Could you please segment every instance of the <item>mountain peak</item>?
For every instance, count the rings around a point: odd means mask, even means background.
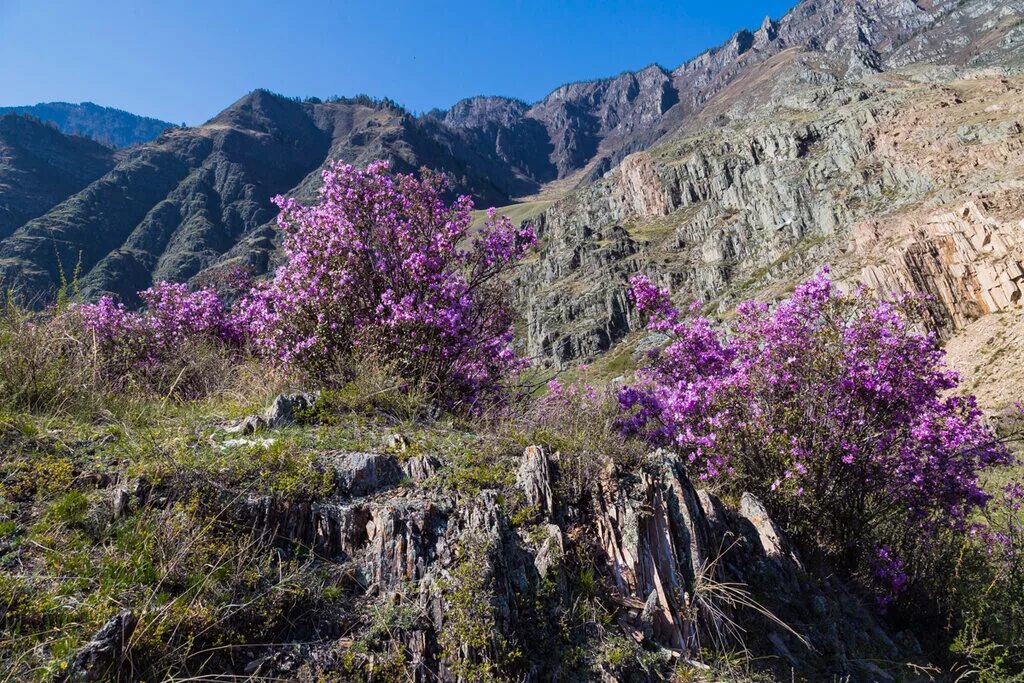
[[[529,105],[520,100],[501,96],[478,96],[461,100],[451,107],[443,119],[446,124],[459,127],[483,127],[489,125],[501,125],[508,126],[522,118],[529,109]]]

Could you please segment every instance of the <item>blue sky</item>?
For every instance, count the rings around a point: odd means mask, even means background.
[[[466,95],[499,94],[535,101],[561,83],[613,75],[656,62],[672,68],[743,28],[756,28],[766,14],[778,19],[794,0],[731,0],[723,2],[507,0],[503,2],[312,1],[254,0],[248,2],[139,0],[0,0],[0,105],[19,105],[54,100],[94,102],[189,125],[199,124],[257,86],[294,96],[385,95],[416,111],[447,107]]]

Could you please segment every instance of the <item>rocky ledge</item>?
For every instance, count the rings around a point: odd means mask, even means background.
[[[906,661],[914,647],[889,635],[849,586],[810,573],[759,500],[745,493],[734,507],[693,485],[680,458],[659,450],[626,467],[592,455],[593,476],[584,488],[566,486],[564,470],[580,465],[531,446],[521,456],[514,482],[473,493],[438,485],[448,466],[433,455],[410,452],[403,437],[394,437],[391,452],[338,452],[321,454],[317,464],[334,482],[328,495],[313,502],[227,490],[205,498],[203,505],[218,511],[217,523],[275,545],[284,558],[301,556],[344,570],[351,604],[406,614],[407,618],[387,634],[405,668],[418,681],[472,681],[501,673],[532,681],[561,679],[569,675],[574,664],[550,643],[584,594],[605,606],[606,614],[582,621],[583,627],[608,633],[644,653],[650,667],[633,669],[612,657],[597,657],[594,666],[604,680],[655,680],[657,667],[701,667],[708,652],[744,647],[781,676],[795,670],[855,680],[894,680],[872,660]],[[358,643],[378,625],[339,613],[340,634],[246,650],[240,674],[310,681],[333,672],[359,676],[373,670],[375,654],[359,650]],[[138,617],[123,613],[70,661],[71,680],[97,680],[125,665],[124,634]],[[194,496],[188,486],[140,481],[113,494],[115,516],[143,508],[172,512],[174,503]]]

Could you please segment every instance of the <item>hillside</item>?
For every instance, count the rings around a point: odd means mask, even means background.
[[[8,237],[21,225],[43,214],[68,197],[80,191],[112,168],[115,163],[113,150],[83,138],[63,135],[51,127],[34,118],[9,114],[0,116],[0,239]]]
[[[109,107],[105,107],[89,102],[76,104],[64,102],[51,102],[32,105],[0,107],[0,115],[8,113],[26,114],[51,123],[65,134],[87,137],[108,146],[117,148],[128,147],[150,141],[174,124]]]
[[[626,278],[639,271],[654,275],[682,301],[700,300],[707,310],[726,317],[739,298],[752,295],[773,299],[825,263],[850,284],[865,283],[883,295],[911,290],[935,297],[930,323],[945,338],[991,311],[1019,315],[1021,147],[1020,75],[1020,8],[1013,3],[967,3],[939,13],[933,24],[918,27],[904,40],[878,41],[876,56],[863,60],[865,46],[880,35],[866,30],[851,51],[842,45],[792,46],[766,56],[752,47],[751,65],[675,130],[644,151],[627,156],[613,172],[553,204],[534,223],[544,238],[541,258],[521,274],[520,301],[526,310],[530,351],[561,363],[597,355],[636,330],[639,320],[625,294]],[[963,50],[951,31],[953,25],[978,31],[971,43],[988,45],[984,51]],[[804,14],[801,4],[781,21],[776,35],[793,35],[793,26]],[[1012,399],[1013,386],[1005,385],[1002,402]],[[872,13],[874,32],[885,23]],[[931,59],[949,61],[941,66],[924,63]]]

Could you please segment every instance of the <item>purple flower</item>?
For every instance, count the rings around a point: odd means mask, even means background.
[[[684,454],[704,480],[734,470],[743,486],[761,496],[796,528],[835,548],[857,548],[869,555],[872,529],[906,530],[963,526],[973,511],[984,508],[989,499],[980,482],[982,470],[1011,462],[1010,455],[985,423],[972,398],[953,394],[959,379],[947,366],[934,336],[915,332],[905,315],[921,303],[913,298],[894,302],[873,302],[863,290],[841,294],[823,271],[796,288],[792,297],[771,307],[757,301],[738,305],[736,322],[721,329],[704,317],[683,320],[667,294],[641,275],[631,279],[631,294],[639,309],[649,315],[648,328],[670,334],[671,341],[636,373],[636,382],[619,390],[620,429],[657,445],[675,448]]]
[[[308,207],[280,197],[275,199],[282,211],[277,222],[285,234],[283,247],[287,259],[270,282],[254,289],[241,303],[237,317],[259,351],[321,378],[330,375],[349,354],[360,351],[371,352],[403,375],[456,404],[476,406],[483,397],[499,392],[502,379],[525,366],[512,350],[513,316],[499,281],[537,241],[530,227],[518,227],[492,210],[484,227],[470,235],[472,201],[463,195],[450,204],[442,199],[447,186],[442,176],[426,172],[421,175],[389,174],[387,162],[375,162],[364,170],[345,164],[334,164],[324,171],[320,202]]]

